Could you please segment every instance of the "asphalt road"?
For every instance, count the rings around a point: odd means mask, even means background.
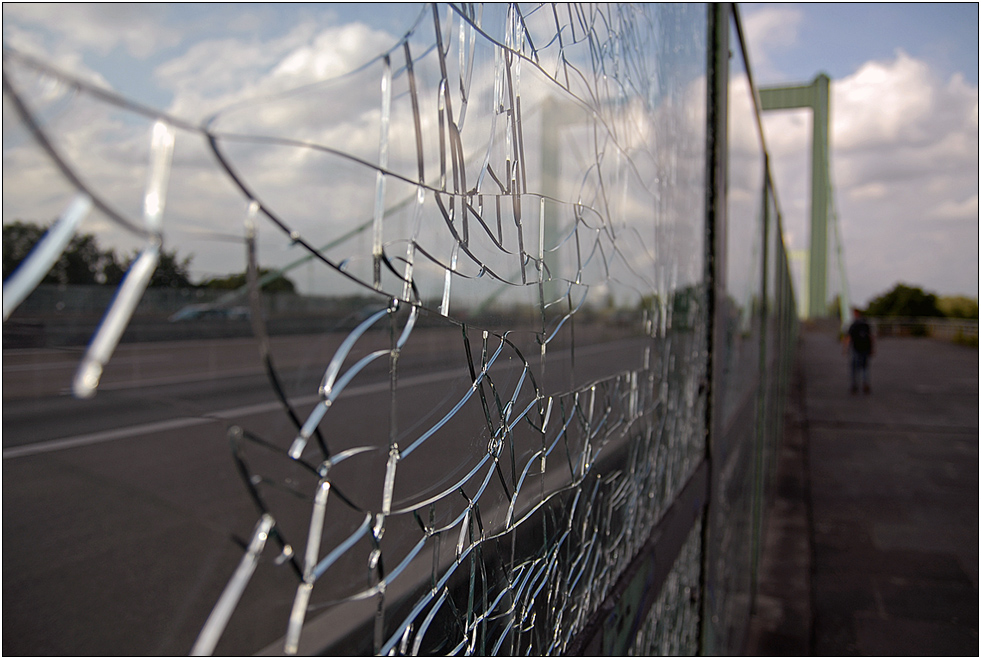
[[[3,363],[3,564],[4,654],[186,655],[240,559],[259,516],[232,458],[228,429],[236,425],[280,448],[288,447],[297,432],[273,392],[251,339],[122,346],[104,375],[102,388],[93,400],[77,402],[65,393],[78,362],[78,351],[5,351]],[[485,409],[476,394],[450,416],[472,384],[459,328],[418,328],[399,360],[397,395],[392,397],[388,356],[373,362],[351,382],[319,425],[332,455],[360,445],[375,447],[331,468],[332,487],[353,505],[330,499],[323,547],[332,547],[364,521],[364,511],[380,511],[390,434],[403,450],[446,415],[449,420],[399,465],[392,508],[408,508],[452,490],[486,452],[490,436]],[[276,565],[270,545],[215,651],[220,654],[251,654],[283,636],[298,582],[287,565]],[[596,336],[572,357],[568,350],[552,350],[544,361],[528,341],[521,348],[543,393],[558,394],[644,366],[651,339]],[[310,521],[310,504],[290,492],[313,493],[317,478],[279,454],[246,441],[242,453],[253,473],[267,480],[259,487],[283,534],[301,555]],[[345,335],[273,338],[273,354],[285,389],[302,421],[314,406],[322,372]],[[535,396],[518,354],[506,347],[490,370],[495,389],[485,389],[494,418],[518,390],[511,414],[517,415]],[[334,566],[327,596],[344,596],[369,586],[366,540]],[[384,547],[390,570],[408,542],[421,534],[413,515],[390,517]],[[503,470],[513,475],[541,444],[540,435],[518,429],[515,434],[516,455],[502,460]],[[391,344],[388,332],[366,333],[345,363],[345,369],[360,356]],[[462,496],[442,496],[430,512],[447,521],[467,506]],[[479,372],[483,340],[471,334],[472,357]],[[508,502],[504,493],[486,495],[500,514]],[[314,465],[322,459],[314,442],[303,454]],[[500,344],[492,335],[487,346],[489,358]],[[551,465],[553,477],[561,479],[562,468]],[[463,489],[477,489],[472,477]]]

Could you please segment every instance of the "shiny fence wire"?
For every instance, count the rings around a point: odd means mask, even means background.
[[[71,521],[50,532],[5,510],[5,651],[49,628],[72,630],[72,611],[86,610],[96,584],[115,604],[154,599],[135,639],[118,630],[126,613],[84,613],[91,645],[66,640],[61,651],[220,653],[552,654],[596,648],[616,654],[734,652],[742,646],[795,335],[796,314],[778,214],[736,15],[725,5],[426,5],[396,35],[358,25],[360,38],[377,49],[356,66],[303,77],[287,55],[234,95],[221,90],[223,60],[209,76],[195,76],[197,104],[161,106],[65,71],[54,58],[4,45],[4,223],[33,218],[54,225],[4,284],[4,426],[20,404],[40,408],[67,392],[91,407],[116,401],[157,414],[123,429],[85,430],[39,442],[4,440],[5,500],[17,507],[16,475],[98,471],[93,461],[128,465],[107,497],[129,497],[140,520],[156,520],[158,502],[167,504],[166,539],[131,538],[110,512],[88,516],[123,552],[71,577],[77,588],[47,598],[6,578],[48,532],[71,543]],[[118,286],[39,283],[77,233],[134,254]],[[242,272],[240,283],[222,290],[153,284],[175,252],[191,256],[192,281]],[[60,518],[88,495],[82,480],[39,514]],[[644,556],[653,556],[656,583],[631,580]],[[290,292],[268,287],[285,276],[297,284]]]

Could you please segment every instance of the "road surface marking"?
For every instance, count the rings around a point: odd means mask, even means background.
[[[245,416],[270,412],[282,408],[279,400],[263,403],[220,410],[195,417],[183,417],[46,441],[3,449],[2,459],[11,459],[98,444],[119,439],[202,425]],[[469,377],[469,371],[466,367],[401,378],[398,383],[400,387],[429,384],[459,377]],[[346,398],[377,393],[389,390],[390,380],[348,387],[339,398]],[[634,341],[628,339],[610,343],[598,344],[575,349],[577,354],[584,355],[616,349]],[[290,399],[290,403],[295,407],[316,403],[319,399],[318,394]],[[568,349],[556,351],[560,354],[567,353]]]
[[[196,426],[245,416],[270,412],[282,408],[278,400],[269,402],[220,410],[198,417],[184,417],[52,440],[3,449],[2,459],[11,459],[102,443],[119,439]],[[414,386],[435,383],[460,377],[469,376],[469,370],[462,368],[401,378],[398,386]],[[346,388],[339,398],[348,398],[387,391],[390,387],[390,381],[386,381],[354,386]],[[291,399],[290,403],[295,407],[316,403],[319,399],[319,395],[310,395]]]

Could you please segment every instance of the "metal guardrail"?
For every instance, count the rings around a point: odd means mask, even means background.
[[[977,340],[979,335],[979,320],[944,318],[915,317],[913,318],[871,318],[872,323],[878,336],[927,336],[939,339],[952,341]]]

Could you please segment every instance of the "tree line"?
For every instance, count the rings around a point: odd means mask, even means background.
[[[101,249],[93,234],[76,234],[62,255],[42,281],[53,284],[119,285],[137,254],[119,255],[112,249]],[[917,287],[899,283],[891,290],[873,299],[863,311],[865,315],[873,317],[941,317],[977,319],[979,315],[978,301],[964,296],[939,296]],[[168,251],[163,249],[149,287],[174,288],[200,288],[224,290],[234,290],[246,285],[246,274],[242,272],[203,280],[196,284],[192,282],[189,270],[192,256],[179,257],[176,250]],[[3,226],[2,235],[3,249],[2,273],[4,281],[27,256],[48,228],[27,222],[16,221]],[[296,293],[295,283],[281,275],[263,285],[263,291]],[[260,277],[271,273],[269,269],[259,268]]]
[[[115,286],[120,284],[128,269],[139,252],[121,256],[113,249],[102,249],[93,234],[76,234],[58,260],[44,278],[41,283],[69,285],[100,285]],[[168,251],[162,248],[157,266],[148,286],[158,288],[200,288],[224,290],[234,290],[246,284],[245,272],[204,280],[196,284],[191,281],[190,270],[192,256],[179,257],[176,250]],[[27,256],[49,228],[28,222],[16,221],[2,226],[2,276],[5,281]],[[262,285],[265,292],[296,292],[295,284],[288,278],[282,275]],[[269,273],[269,269],[259,268],[260,277]]]
[[[918,318],[941,317],[967,319],[978,319],[979,315],[978,301],[964,296],[939,296],[917,287],[899,283],[891,290],[873,299],[863,312],[868,317]]]

